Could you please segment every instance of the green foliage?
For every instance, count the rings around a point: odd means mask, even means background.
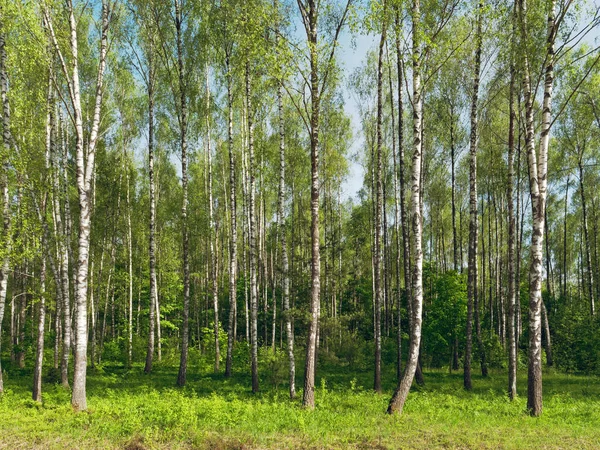
[[[207,327],[201,327],[200,344],[204,353],[211,356],[214,362],[215,348],[215,344],[214,321]],[[225,362],[225,350],[227,347],[227,341],[228,339],[227,332],[223,329],[222,324],[219,323],[219,335],[220,357],[220,362]]]
[[[558,367],[569,372],[600,375],[600,324],[598,318],[591,318],[586,308],[579,308],[572,304],[560,303],[555,316],[554,352],[554,357]]]
[[[341,329],[339,336],[335,336],[331,341],[330,348],[333,353],[350,367],[364,370],[370,362],[365,361],[365,355],[367,351],[367,346],[364,340],[359,337],[356,332],[352,332],[347,329]]]
[[[280,385],[288,380],[289,368],[287,353],[280,349],[276,348],[274,352],[271,347],[259,347],[259,372],[261,379],[267,382],[269,386],[274,386],[277,390]]]
[[[426,302],[424,315],[423,334],[424,350],[432,367],[440,367],[448,364],[452,357],[452,350],[456,340],[464,341],[467,305],[466,284],[466,275],[452,271],[436,276],[431,270],[426,269],[424,285],[428,284],[429,279],[434,278],[434,289],[429,293],[430,297]]]
[[[494,333],[487,333],[487,332],[482,335],[482,340],[485,352],[488,367],[499,368],[506,368],[508,364],[506,354],[506,349],[501,345],[500,338]]]

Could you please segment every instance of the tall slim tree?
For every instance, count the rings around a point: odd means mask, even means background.
[[[307,336],[306,357],[304,380],[303,407],[314,408],[315,375],[317,340],[320,311],[320,234],[319,227],[320,187],[319,164],[319,142],[321,102],[333,64],[335,51],[340,33],[345,23],[352,0],[348,0],[340,16],[336,22],[332,40],[327,43],[328,53],[326,62],[321,67],[319,53],[320,47],[318,29],[320,6],[319,2],[315,0],[297,0],[298,5],[306,35],[309,54],[309,71],[308,82],[310,93],[309,121],[305,120],[309,133],[311,161],[311,198],[310,202],[311,218],[311,277],[310,318]]]
[[[0,178],[0,186],[2,190],[3,214],[2,243],[3,250],[2,259],[2,264],[0,268],[0,336],[1,338],[2,323],[4,315],[8,285],[8,281],[10,265],[10,255],[12,247],[11,220],[9,185],[10,156],[13,145],[11,130],[10,113],[10,108],[8,96],[7,54],[6,49],[4,23],[5,21],[4,12],[0,8],[0,92],[2,104],[2,119],[3,135],[2,158],[0,162],[2,164]],[[1,366],[0,369],[0,393],[4,392],[3,380]]]
[[[279,235],[279,239],[281,243],[281,274],[283,305],[283,313],[285,322],[286,340],[289,364],[289,393],[291,400],[296,397],[295,380],[294,333],[290,308],[290,285],[289,262],[284,213],[285,193],[285,177],[286,163],[285,140],[285,121],[283,103],[283,77],[281,74],[278,81],[277,95],[279,126],[279,177],[277,211],[277,219]],[[278,16],[276,38],[276,46],[279,50],[279,33],[280,13],[278,0],[274,0],[274,5],[275,11]]]
[[[87,410],[86,385],[88,331],[87,324],[87,300],[89,257],[91,222],[91,187],[94,176],[96,149],[99,137],[104,75],[108,48],[108,34],[111,11],[111,6],[108,0],[102,0],[99,52],[95,89],[95,99],[92,119],[90,124],[90,134],[86,144],[84,140],[84,129],[79,74],[78,32],[74,6],[72,0],[67,0],[70,34],[70,54],[72,70],[70,75],[55,34],[48,8],[44,8],[45,19],[48,26],[52,42],[58,55],[67,85],[72,108],[71,115],[75,127],[76,180],[79,204],[78,258],[76,267],[75,298],[76,313],[75,318],[76,346],[75,350],[73,387],[71,403],[75,411]]]
[[[248,151],[248,194],[249,248],[250,270],[250,332],[251,362],[252,392],[257,393],[259,388],[258,371],[258,298],[257,273],[258,268],[257,241],[256,206],[256,186],[255,163],[254,140],[254,112],[252,104],[252,97],[250,71],[250,64],[247,59],[245,69],[245,89],[247,113]]]
[[[464,362],[464,387],[468,390],[472,390],[471,369],[473,314],[478,314],[477,255],[478,223],[477,196],[477,161],[478,139],[478,101],[480,77],[480,71],[482,44],[482,20],[483,1],[480,0],[478,4],[476,31],[476,37],[473,73],[473,84],[470,121],[471,125],[469,161],[469,207],[470,212],[469,235],[468,276],[467,292],[468,298],[466,331],[467,333]],[[478,332],[478,347],[483,350],[479,344],[480,334]]]
[[[154,95],[156,69],[154,58],[154,47],[152,37],[150,35],[147,56],[147,85],[148,107],[148,167],[149,189],[149,242],[148,246],[149,258],[149,275],[150,279],[149,306],[149,325],[148,340],[144,372],[149,374],[152,370],[152,366],[155,347],[155,315],[159,314],[156,309],[157,297],[156,254],[156,240],[155,236],[156,224],[156,193],[154,163]]]
[[[188,120],[186,78],[183,50],[183,23],[182,0],[174,0],[175,12],[175,21],[178,83],[177,87],[178,99],[178,117],[180,129],[180,139],[182,182],[182,207],[181,211],[183,264],[183,300],[182,339],[180,363],[177,381],[177,386],[184,386],[186,382],[188,357],[189,335],[190,286],[189,241],[188,218],[188,176],[187,134]]]
[[[208,166],[208,190],[209,212],[209,230],[210,228],[209,242],[211,263],[211,292],[213,301],[214,319],[213,327],[215,348],[215,358],[214,371],[219,372],[220,355],[219,334],[219,308],[218,297],[217,260],[218,256],[215,250],[215,242],[217,238],[213,197],[213,182],[212,159],[211,134],[210,111],[210,98],[209,75],[208,64],[206,70],[206,132],[206,146]]]
[[[231,238],[230,242],[229,293],[229,303],[228,338],[225,375],[228,377],[232,375],[233,354],[233,346],[236,337],[234,331],[237,312],[237,267],[238,263],[237,258],[237,197],[236,192],[237,188],[236,165],[234,150],[233,123],[233,92],[232,81],[233,77],[231,63],[231,47],[228,41],[225,45],[225,63],[227,90],[228,130],[229,181],[230,208],[231,212],[230,218]]]
[[[400,198],[400,216],[402,236],[404,284],[405,296],[407,300],[409,320],[412,324],[412,295],[411,282],[409,230],[408,225],[409,219],[407,214],[405,196],[406,198],[404,136],[404,121],[403,86],[404,82],[403,78],[404,68],[403,57],[401,49],[402,31],[402,23],[400,17],[400,6],[395,6],[395,18],[396,36],[395,43],[396,47],[397,71],[398,129],[398,178]],[[399,333],[398,380],[401,376],[400,368],[401,364],[401,334],[399,329]],[[398,323],[401,327],[401,321],[399,317]]]
[[[409,353],[405,371],[391,399],[387,410],[388,414],[401,413],[413,381],[419,360],[421,337],[423,299],[423,265],[422,232],[423,227],[421,203],[422,161],[422,131],[423,126],[422,109],[423,100],[422,95],[421,64],[422,48],[420,0],[413,0],[412,9],[412,25],[413,95],[413,150],[411,180],[411,218],[413,234],[411,243],[413,260],[411,273],[412,277],[412,295],[410,300],[412,304],[412,311],[409,349]]]
[[[377,103],[376,136],[377,141],[376,148],[376,167],[375,171],[376,187],[375,239],[374,257],[375,295],[375,356],[374,389],[377,393],[381,392],[381,312],[383,300],[382,283],[383,247],[385,244],[383,238],[383,183],[382,176],[383,158],[382,154],[383,138],[383,92],[382,88],[383,82],[383,63],[387,26],[387,2],[383,0],[382,19],[382,30],[380,36],[377,70]]]
[[[547,24],[546,45],[543,71],[544,75],[544,92],[542,108],[542,119],[539,148],[536,153],[534,137],[534,99],[535,95],[532,85],[531,67],[526,45],[529,38],[528,13],[526,0],[519,0],[519,20],[521,39],[521,47],[525,50],[522,57],[523,89],[525,101],[525,142],[527,153],[532,214],[531,255],[529,291],[529,339],[528,362],[528,396],[527,407],[531,415],[538,416],[542,413],[541,321],[541,292],[543,265],[542,259],[547,187],[549,135],[551,124],[551,109],[554,79],[555,51],[554,47],[558,26],[555,15],[556,1],[550,0]],[[566,11],[566,4],[562,17]]]
[[[512,401],[517,395],[517,357],[515,312],[516,300],[515,247],[515,230],[514,193],[514,184],[515,180],[514,167],[515,133],[516,112],[515,107],[516,74],[515,67],[515,50],[514,46],[515,34],[515,15],[513,11],[512,18],[512,33],[511,37],[509,97],[509,123],[508,138],[507,179],[508,225],[508,299],[508,342],[509,350],[508,354],[509,358],[508,377],[508,395]],[[517,2],[514,2],[514,11],[516,11]]]
[[[32,399],[38,402],[42,402],[42,375],[44,347],[45,320],[46,312],[46,282],[47,272],[46,255],[48,253],[48,242],[46,216],[46,211],[48,196],[47,190],[43,195],[41,210],[43,229],[41,240],[40,298],[39,301],[38,324],[38,330],[32,395]],[[50,172],[50,160],[52,152],[52,147],[54,143],[55,119],[54,91],[52,83],[53,73],[53,62],[51,58],[49,63],[48,76],[48,88],[46,108],[47,109],[46,126],[45,155],[45,162],[43,178],[44,185],[48,184]],[[50,55],[52,54],[50,47]]]

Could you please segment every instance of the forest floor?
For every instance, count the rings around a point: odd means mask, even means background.
[[[372,393],[372,372],[324,364],[318,370],[315,411],[307,411],[300,407],[301,395],[294,401],[288,400],[287,385],[279,382],[280,368],[271,372],[265,367],[260,394],[250,394],[250,378],[239,370],[230,380],[213,373],[208,363],[189,366],[187,386],[182,389],[175,387],[177,363],[157,363],[151,375],[144,375],[141,364],[127,370],[121,365],[110,365],[88,370],[88,412],[73,414],[70,405],[70,393],[59,385],[45,383],[42,404],[31,401],[32,369],[9,370],[4,377],[5,393],[0,399],[0,448],[101,449],[121,448],[136,450],[157,448],[176,449],[270,449],[293,448],[311,449],[484,448],[600,448],[600,379],[596,377],[568,375],[546,370],[544,376],[544,412],[541,418],[530,418],[526,413],[526,371],[521,369],[518,388],[520,397],[510,403],[505,394],[506,376],[505,371],[493,371],[487,379],[474,375],[472,393],[462,389],[462,372],[425,371],[426,386],[413,388],[401,416],[386,416],[385,411],[395,383],[393,366],[384,368],[384,394]],[[298,388],[302,387],[301,367],[298,367]]]

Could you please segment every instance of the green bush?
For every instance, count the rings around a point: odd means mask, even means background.
[[[330,348],[335,354],[339,358],[343,360],[351,366],[355,368],[365,369],[367,364],[365,354],[372,353],[365,341],[355,332],[353,332],[346,329],[342,331],[339,339],[334,339]]]
[[[286,352],[277,348],[273,351],[271,347],[259,347],[258,352],[259,372],[261,379],[265,380],[269,385],[273,386],[277,389],[283,382],[287,381],[289,365]]]

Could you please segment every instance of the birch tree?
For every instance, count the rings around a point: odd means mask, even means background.
[[[75,325],[76,341],[72,398],[72,406],[75,411],[83,411],[87,409],[86,392],[87,348],[88,339],[87,316],[87,303],[90,233],[91,184],[94,177],[96,148],[98,142],[103,94],[103,85],[108,45],[108,32],[112,7],[108,0],[102,1],[98,65],[96,78],[94,108],[90,128],[90,135],[86,145],[84,141],[84,121],[81,103],[81,96],[79,74],[77,22],[75,18],[75,9],[73,3],[69,0],[67,4],[67,9],[70,32],[70,55],[72,70],[70,75],[55,33],[49,9],[44,7],[45,19],[48,25],[51,40],[59,57],[63,73],[66,80],[71,106],[70,114],[75,128],[76,180],[79,203],[78,258],[76,268],[76,289],[75,293],[76,309]]]
[[[310,108],[304,121],[309,133],[310,139],[311,167],[311,198],[310,202],[311,218],[311,276],[310,319],[307,337],[304,380],[303,407],[314,408],[314,397],[317,338],[320,312],[320,242],[319,219],[320,195],[319,158],[319,132],[321,105],[321,100],[327,85],[327,80],[334,62],[335,51],[340,33],[345,23],[348,11],[353,0],[347,1],[339,17],[335,22],[335,29],[331,42],[323,42],[326,46],[326,58],[324,62],[320,61],[319,49],[323,47],[319,44],[318,22],[319,24],[320,3],[314,0],[297,0],[306,36],[309,55],[309,75],[305,77],[310,91]]]

